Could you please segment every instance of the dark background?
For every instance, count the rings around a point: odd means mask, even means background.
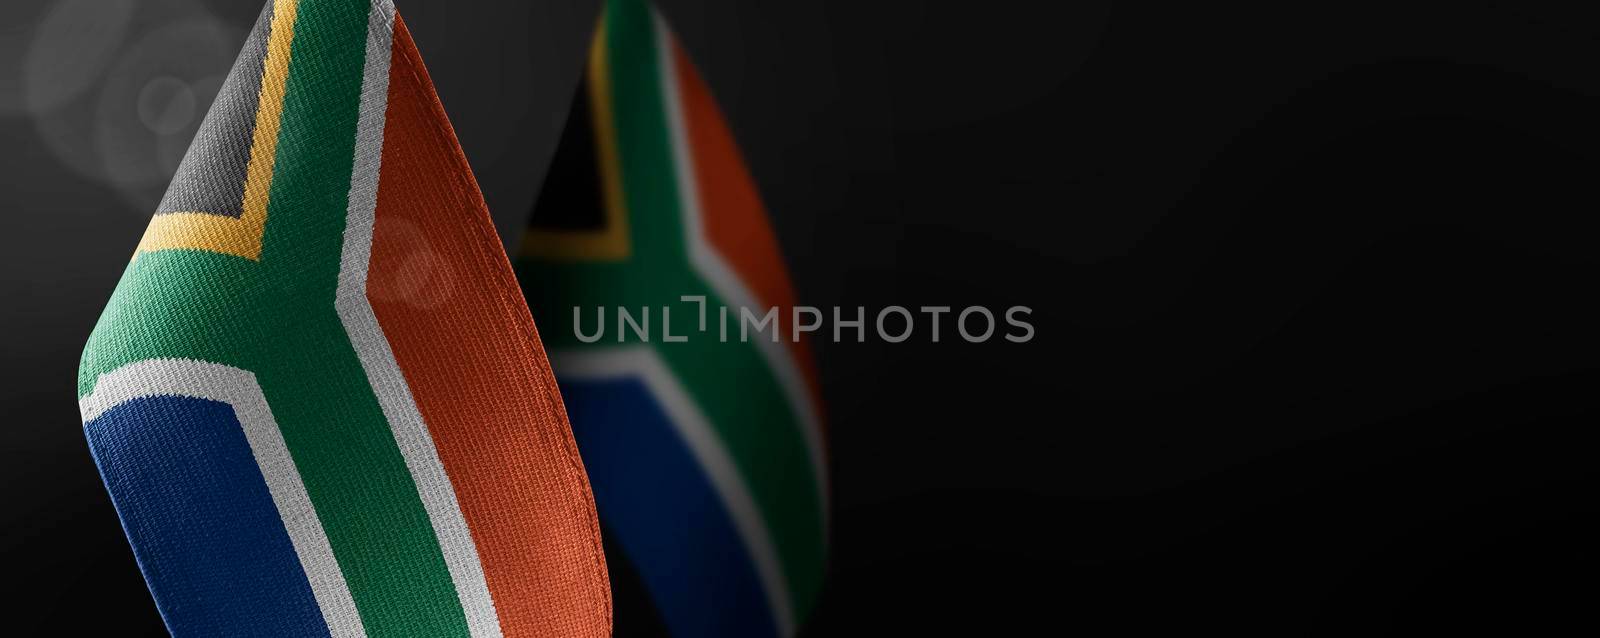
[[[1031,342],[818,343],[835,501],[831,577],[808,635],[1041,632],[1116,636],[1201,628],[1250,635],[1422,635],[1472,629],[1532,635],[1594,628],[1597,520],[1594,428],[1600,312],[1594,308],[1600,164],[1600,11],[1578,3],[1140,3],[668,0],[659,3],[722,103],[772,215],[802,303],[818,306],[1031,305],[1038,336]],[[83,442],[73,393],[78,352],[260,4],[255,0],[7,0],[0,4],[0,470],[7,621],[21,635],[99,621],[132,636],[162,630]],[[399,0],[501,229],[521,228],[566,115],[596,2]]]

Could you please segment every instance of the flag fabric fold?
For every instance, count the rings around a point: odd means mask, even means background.
[[[84,350],[77,388],[89,445],[162,617],[174,635],[349,636],[605,636],[610,634],[610,590],[590,488],[543,348],[471,173],[410,36],[389,0],[275,0],[268,2]]]

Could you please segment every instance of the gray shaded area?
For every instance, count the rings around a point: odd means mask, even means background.
[[[267,2],[264,7],[239,56],[173,178],[164,197],[156,209],[157,214],[172,212],[201,212],[239,218],[242,214],[242,199],[255,128],[264,63],[274,4]]]

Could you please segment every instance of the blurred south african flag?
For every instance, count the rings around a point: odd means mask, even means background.
[[[645,0],[610,0],[605,6],[577,101],[515,262],[525,294],[544,332],[552,363],[595,494],[618,606],[618,634],[662,629],[676,636],[793,636],[815,604],[824,573],[827,548],[828,485],[818,389],[809,346],[791,330],[794,293],[759,195],[708,88],[663,19]],[[722,308],[762,315],[776,307],[776,330],[746,340],[720,337],[719,315]],[[618,327],[618,309],[646,322],[643,333]]]

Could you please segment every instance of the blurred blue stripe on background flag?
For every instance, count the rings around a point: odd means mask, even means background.
[[[795,295],[758,192],[712,95],[660,14],[644,0],[608,1],[594,41],[585,80],[521,246],[518,273],[536,318],[543,325],[554,368],[594,490],[615,580],[626,571],[635,572],[654,610],[631,609],[619,599],[618,631],[653,613],[673,636],[793,636],[815,604],[824,574],[827,551],[828,484],[818,387],[808,342],[794,338],[792,317]],[[716,321],[721,309],[777,313],[768,333],[723,340]],[[644,332],[623,332],[617,314],[623,308],[645,323]],[[590,344],[576,334],[592,335],[603,323],[604,335]]]

